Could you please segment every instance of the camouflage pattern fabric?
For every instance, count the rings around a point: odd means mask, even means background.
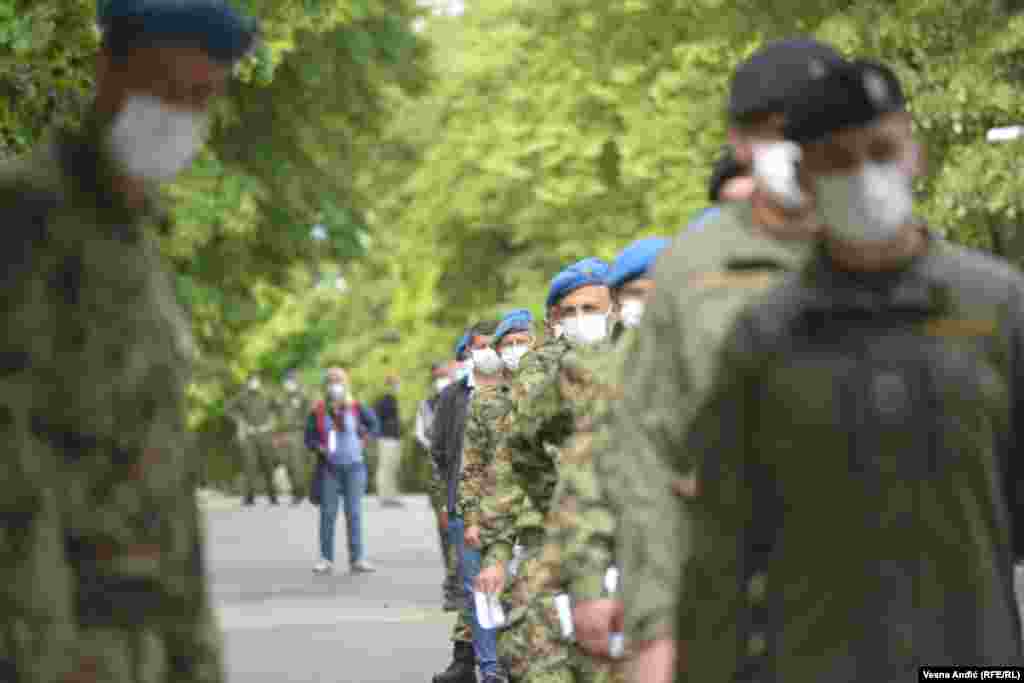
[[[170,223],[152,200],[140,209],[128,208],[111,189],[111,166],[99,151],[97,125],[88,125],[81,134],[62,134],[25,162],[0,168],[0,213],[4,218],[0,297],[3,334],[0,349],[0,429],[5,447],[0,476],[6,485],[0,516],[0,680],[36,683],[100,681],[118,683],[222,682],[219,634],[207,590],[203,535],[195,495],[199,464],[186,436],[184,403],[189,364],[194,355],[189,329],[155,244],[155,230],[170,230]]]
[[[278,456],[274,446],[272,432],[275,428],[275,416],[272,402],[262,389],[254,390],[247,387],[228,403],[225,410],[236,422],[243,460],[241,464],[246,479],[247,495],[251,497],[256,493],[258,480],[263,479],[268,497],[276,498],[276,489],[273,479],[273,472],[278,463]]]
[[[616,402],[614,426],[604,434],[594,457],[604,467],[629,466],[629,476],[616,479],[621,507],[615,550],[622,576],[622,593],[626,611],[626,639],[635,642],[673,636],[681,570],[679,559],[690,541],[683,498],[692,479],[694,464],[683,444],[687,427],[709,384],[718,347],[739,312],[786,271],[798,268],[810,252],[807,243],[775,241],[755,230],[749,202],[726,205],[700,232],[682,232],[660,256],[653,274],[657,287],[637,334],[625,344],[630,380],[624,386],[623,400]]]
[[[1019,496],[1024,450],[1019,426],[1024,423],[1024,277],[1007,263],[930,238],[926,250],[898,271],[852,275],[833,266],[823,248],[811,263],[743,312],[722,343],[715,375],[683,445],[698,462],[699,488],[689,510],[693,532],[679,629],[689,639],[686,680],[893,681],[912,678],[924,662],[944,667],[967,661],[984,666],[1024,663],[1014,580],[1014,561],[1024,555],[1024,507]],[[721,586],[742,586],[740,599],[722,599]]]
[[[512,407],[510,389],[506,384],[488,386],[481,386],[476,389],[468,412],[464,436],[462,463],[456,508],[467,527],[480,525],[481,519],[480,506],[483,499],[495,493],[497,482],[494,461],[499,441],[510,428],[512,421],[509,417]]]
[[[293,496],[297,499],[303,499],[308,495],[315,458],[304,446],[304,429],[311,410],[311,402],[299,390],[292,392],[284,391],[273,404],[279,438],[277,445],[277,456],[286,469],[292,484]]]
[[[512,391],[514,410],[509,433],[501,449],[507,449],[508,469],[500,469],[496,499],[516,499],[519,512],[529,502],[535,517],[506,516],[516,524],[513,537],[527,547],[527,557],[521,562],[519,573],[510,584],[506,597],[510,606],[509,625],[499,639],[499,651],[516,678],[531,673],[564,669],[579,680],[590,680],[601,673],[561,639],[553,603],[556,582],[548,575],[548,569],[538,558],[543,537],[543,517],[549,510],[564,456],[562,449],[573,432],[587,423],[590,411],[599,395],[599,388],[584,359],[607,352],[607,346],[590,349],[571,349],[559,340],[525,357]],[[502,486],[504,478],[514,480],[518,486]]]

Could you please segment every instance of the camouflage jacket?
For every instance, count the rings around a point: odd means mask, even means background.
[[[155,230],[170,230],[170,223],[150,200],[141,208],[128,208],[113,190],[111,165],[100,151],[98,127],[88,126],[82,134],[62,134],[26,162],[0,168],[0,259],[0,325],[5,332],[0,341],[0,432],[5,447],[0,476],[6,487],[0,507],[0,679],[37,683],[85,678],[121,683],[222,682],[219,638],[207,590],[203,535],[195,495],[199,460],[191,448],[185,425],[185,389],[194,353],[189,325],[179,306],[155,244]]]
[[[538,534],[543,527],[543,516],[535,507],[513,466],[513,448],[509,437],[517,431],[521,413],[519,409],[531,390],[555,375],[562,357],[570,347],[562,339],[549,339],[524,357],[515,377],[508,385],[512,408],[506,418],[507,431],[498,442],[495,453],[494,472],[495,482],[493,493],[481,502],[481,537],[485,567],[511,559],[514,545],[522,531],[531,530]]]
[[[273,402],[262,389],[256,390],[246,388],[232,399],[226,406],[225,410],[238,423],[240,436],[245,439],[252,433],[266,433],[275,427],[275,414]]]
[[[741,314],[723,342],[710,390],[692,422],[684,446],[698,463],[699,487],[691,506],[692,541],[679,628],[688,641],[688,680],[725,683],[741,677],[787,681],[893,681],[911,678],[921,665],[1020,665],[1023,661],[1013,565],[1024,553],[1024,503],[1020,495],[1024,459],[1024,279],[1014,268],[987,256],[933,240],[926,251],[899,271],[852,276],[834,267],[822,250],[812,263]],[[722,586],[743,586],[739,599],[723,599]]]
[[[545,543],[540,560],[546,569],[538,574],[550,578],[549,590],[568,590],[578,601],[602,597],[604,573],[614,560],[615,531],[621,504],[614,494],[618,489],[618,482],[629,476],[629,454],[602,448],[608,438],[609,418],[614,401],[621,395],[624,353],[632,333],[627,331],[618,341],[612,352],[595,354],[581,361],[582,370],[594,377],[599,393],[590,411],[591,419],[581,420],[576,432],[563,451],[558,483],[546,523]],[[594,454],[605,454],[600,463]]]
[[[303,434],[311,410],[312,402],[300,391],[291,392],[283,391],[272,403],[271,409],[275,419],[275,428],[283,432]]]
[[[511,406],[510,389],[506,384],[488,386],[478,386],[475,390],[468,412],[463,440],[462,470],[459,474],[460,478],[456,508],[466,527],[480,525],[480,503],[486,497],[494,494],[496,479],[494,460],[498,442],[502,433],[508,429]]]
[[[692,477],[694,464],[690,453],[683,447],[687,426],[709,384],[717,349],[739,311],[783,273],[800,266],[810,249],[805,242],[779,242],[755,232],[749,202],[727,205],[698,232],[682,232],[660,256],[654,274],[657,288],[639,329],[626,352],[630,381],[625,385],[623,399],[615,404],[615,425],[596,460],[611,463],[628,461],[631,475],[616,482],[622,502],[616,546],[626,610],[626,628],[629,638],[643,641],[672,634],[675,607],[681,579],[679,559],[689,542],[682,497],[688,475]]]

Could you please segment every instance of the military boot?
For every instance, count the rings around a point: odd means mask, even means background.
[[[453,651],[453,661],[445,671],[434,676],[432,680],[433,683],[477,683],[475,658],[471,642],[455,641]]]
[[[247,506],[251,506],[255,504],[255,498],[254,494],[250,493],[245,496],[243,500],[243,504]]]

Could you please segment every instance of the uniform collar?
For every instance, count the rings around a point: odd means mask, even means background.
[[[934,234],[926,231],[927,245],[924,251],[913,258],[901,269],[885,272],[859,273],[839,269],[828,254],[823,241],[817,244],[815,254],[802,273],[803,295],[806,309],[814,311],[848,311],[875,313],[887,310],[915,311],[925,313],[943,310],[949,305],[942,284],[931,275],[929,266],[936,249],[940,248]]]
[[[96,207],[109,222],[115,232],[115,237],[127,241],[136,241],[140,235],[140,227],[144,222],[152,221],[164,235],[170,231],[171,221],[159,198],[159,193],[155,185],[148,185],[145,191],[145,199],[141,207],[129,206],[121,194],[114,189],[116,166],[103,144],[106,128],[94,114],[76,131],[67,129],[59,130],[52,136],[51,153],[78,201]]]

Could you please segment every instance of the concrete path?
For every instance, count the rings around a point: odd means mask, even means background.
[[[251,508],[240,507],[239,500],[204,494],[201,499],[207,514],[208,559],[213,583],[213,593],[226,639],[226,661],[231,683],[429,683],[432,675],[446,666],[451,651],[448,639],[454,615],[442,612],[440,588],[443,574],[433,514],[425,497],[405,497],[405,508],[384,508],[373,498],[366,499],[365,521],[368,555],[379,571],[366,575],[348,575],[343,515],[339,516],[338,543],[341,570],[329,577],[314,576],[310,570],[317,556],[317,509],[311,505],[272,507],[261,501]]]

